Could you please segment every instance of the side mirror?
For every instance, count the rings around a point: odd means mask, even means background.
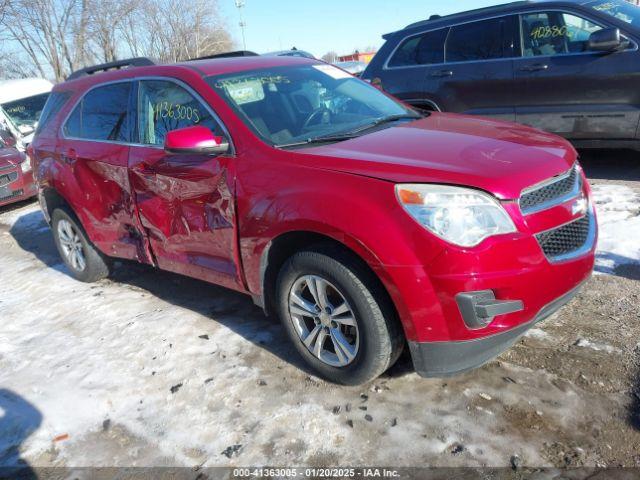
[[[592,33],[589,38],[588,43],[588,49],[592,51],[611,52],[621,49],[626,42],[624,41],[620,31],[618,28],[607,28]]]
[[[174,154],[192,154],[217,155],[227,153],[229,149],[229,143],[226,138],[216,136],[207,128],[203,126],[193,126],[168,132],[165,138],[164,149],[167,153]]]

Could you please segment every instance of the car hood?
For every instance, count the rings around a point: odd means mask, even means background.
[[[463,115],[435,113],[424,119],[399,125],[346,141],[296,151],[306,156],[322,156],[313,160],[316,167],[367,176],[398,183],[441,183],[470,186],[488,191],[502,199],[517,199],[523,189],[566,171],[575,162],[577,155],[573,147],[563,138],[524,126]]]
[[[19,165],[24,159],[24,155],[15,149],[11,148],[0,148],[0,170],[1,170]]]

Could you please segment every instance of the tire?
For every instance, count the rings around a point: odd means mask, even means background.
[[[88,283],[92,283],[107,277],[110,271],[110,263],[107,257],[101,254],[90,241],[75,214],[69,209],[65,207],[60,207],[55,209],[52,215],[52,230],[56,246],[71,276],[76,280]],[[84,261],[79,261],[79,257],[73,253],[79,253]]]
[[[298,252],[286,261],[279,273],[277,283],[277,307],[279,316],[296,349],[308,365],[320,376],[331,382],[346,385],[360,385],[375,379],[393,365],[400,355],[404,345],[404,337],[393,307],[384,290],[372,273],[356,258],[340,249],[319,247],[315,249]],[[318,300],[321,294],[314,295],[312,289],[328,292],[324,297],[332,313],[321,316],[324,311]],[[322,344],[319,355],[313,352],[318,352],[318,343]],[[308,340],[309,348],[303,341]]]

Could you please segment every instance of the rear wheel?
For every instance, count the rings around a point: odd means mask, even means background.
[[[282,268],[278,278],[278,307],[280,318],[297,350],[303,358],[319,375],[333,382],[349,385],[358,385],[374,379],[381,374],[395,362],[402,350],[403,337],[392,307],[371,273],[352,257],[334,248],[300,252],[291,257]]]
[[[109,276],[109,266],[108,259],[101,254],[90,242],[75,215],[69,210],[65,208],[57,208],[52,215],[52,231],[57,248],[72,277],[82,282],[94,282]]]

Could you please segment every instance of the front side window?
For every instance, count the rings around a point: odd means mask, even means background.
[[[138,104],[138,116],[140,143],[147,145],[163,145],[166,135],[170,131],[188,127],[200,125],[209,128],[216,136],[223,136],[223,130],[207,108],[189,92],[184,88],[173,82],[161,80],[140,81]]]
[[[90,140],[105,141],[130,142],[130,127],[129,102],[131,86],[131,82],[123,82],[96,88],[88,92],[74,110],[65,124],[64,131],[65,135],[71,137]]]
[[[389,67],[397,67],[436,64],[443,63],[444,59],[444,43],[447,37],[448,29],[441,29],[406,39],[394,53],[388,64]]]
[[[588,42],[591,34],[602,29],[602,27],[588,20],[571,14],[559,12],[539,12],[521,15],[523,51],[523,56],[527,57],[560,55],[574,53],[580,53],[588,51]]]
[[[285,66],[210,77],[206,81],[231,107],[246,124],[267,143],[278,146],[289,146],[297,142],[307,142],[330,136],[351,134],[397,119],[418,117],[416,113],[384,94],[374,87],[333,66],[322,64]]]
[[[505,54],[504,50],[505,44],[505,34],[506,20],[502,18],[496,18],[452,27],[446,43],[446,52],[445,57],[447,62],[476,61],[504,58]]]
[[[49,92],[40,94],[5,103],[1,105],[5,112],[18,127],[26,126],[27,127],[33,127],[38,120],[49,96]]]
[[[633,5],[627,1],[621,0],[597,0],[586,3],[586,6],[590,7],[599,12],[601,12],[635,26],[640,26],[640,7]]]

